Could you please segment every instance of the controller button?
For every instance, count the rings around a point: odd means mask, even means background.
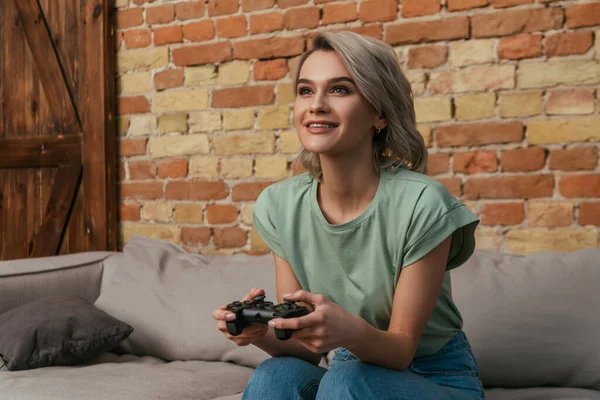
[[[261,314],[259,313],[258,312],[255,316],[255,320],[256,319],[260,321],[262,318]]]

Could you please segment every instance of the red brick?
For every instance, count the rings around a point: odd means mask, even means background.
[[[521,122],[506,122],[498,123],[494,122],[486,123],[456,124],[437,127],[435,133],[437,142],[439,147],[458,146],[466,146],[492,144],[501,143],[520,142],[523,138],[523,126]]]
[[[132,27],[138,26],[143,24],[143,8],[133,8],[131,9],[118,9],[116,12],[117,21],[116,23],[118,29],[126,29]]]
[[[428,161],[428,175],[432,176],[448,172],[449,170],[449,153],[437,153],[435,154],[429,154]]]
[[[322,11],[322,25],[349,22],[354,21],[358,19],[358,14],[356,4],[352,3],[344,4],[346,3],[338,3],[334,4],[327,4],[323,6]]]
[[[246,182],[240,183],[236,185],[232,188],[232,201],[255,201],[263,190],[275,182]]]
[[[247,86],[235,88],[216,89],[213,91],[211,107],[218,108],[225,108],[242,107],[264,105],[274,103],[274,85],[268,85],[264,86]]]
[[[257,39],[240,42],[235,42],[233,46],[233,52],[236,59],[266,59],[295,56],[304,53],[305,43],[303,38],[280,38],[276,37],[274,38]]]
[[[320,16],[320,12],[318,7],[306,7],[302,8],[296,8],[285,11],[284,16],[284,24],[286,28],[290,30],[296,29],[311,28],[316,28],[319,24]]]
[[[118,157],[125,157],[139,155],[145,155],[147,146],[147,139],[120,139],[118,143]]]
[[[166,44],[182,42],[183,38],[183,34],[182,27],[178,25],[174,26],[158,27],[154,29],[154,43],[158,46]]]
[[[118,97],[118,115],[131,114],[142,113],[146,113],[150,112],[150,105],[146,97],[142,96],[131,96],[127,97]]]
[[[481,215],[481,222],[485,225],[517,225],[524,221],[525,218],[524,203],[495,203],[493,204],[487,204],[483,205]]]
[[[154,181],[152,182],[133,182],[123,183],[119,185],[119,195],[121,199],[133,199],[137,200],[150,199],[158,199],[163,197],[163,183]]]
[[[275,3],[275,0],[242,0],[242,11],[246,12],[259,10],[268,9],[273,7]]]
[[[447,46],[427,46],[425,47],[413,47],[409,49],[408,56],[408,68],[413,69],[434,68],[446,63],[448,52]]]
[[[282,9],[303,5],[308,3],[310,1],[308,0],[277,0],[278,7]]]
[[[214,239],[215,244],[220,248],[233,248],[245,246],[247,243],[247,232],[241,228],[233,227],[226,228],[216,228],[213,233]]]
[[[393,45],[404,43],[415,43],[467,38],[469,35],[469,24],[468,17],[461,17],[445,18],[440,20],[436,20],[420,22],[413,22],[387,26],[385,36],[388,43]]]
[[[562,26],[563,16],[563,10],[559,7],[534,9],[518,10],[507,10],[499,11],[494,13],[475,15],[471,17],[471,31],[473,37],[488,37],[512,35],[531,32],[558,29]]]
[[[449,11],[458,11],[488,6],[490,0],[447,0],[447,7]]]
[[[215,30],[214,25],[212,20],[213,19],[190,23],[183,26],[183,35],[185,39],[196,42],[209,40],[215,38]]]
[[[534,0],[491,0],[492,2],[492,6],[496,8],[502,8],[511,7],[524,4],[529,4],[534,3]]]
[[[570,171],[585,170],[593,170],[596,168],[598,156],[596,148],[592,147],[586,147],[584,148],[575,148],[563,150],[554,150],[550,151],[550,155],[549,168],[556,170]]]
[[[125,41],[126,47],[129,49],[136,48],[140,48],[147,47],[151,45],[152,41],[151,31],[146,28],[137,28],[139,29],[134,29],[123,32],[123,36]]]
[[[383,31],[382,24],[368,24],[370,25],[351,28],[342,28],[334,30],[334,32],[343,31],[348,31],[358,33],[358,34],[375,38],[382,39],[383,37]]]
[[[542,34],[536,34],[534,35],[521,35],[510,37],[500,39],[498,46],[498,55],[500,59],[510,59],[514,60],[538,57],[542,55]]]
[[[396,20],[398,8],[397,0],[371,0],[362,2],[359,7],[359,17],[361,21],[366,22],[393,21]]]
[[[600,25],[600,3],[596,2],[590,2],[592,3],[578,4],[571,6],[566,9],[566,26],[569,28]]]
[[[593,225],[600,226],[600,202],[587,202],[585,203],[581,203],[579,207],[579,225],[583,226],[588,225]]]
[[[162,90],[175,87],[179,87],[183,86],[184,82],[184,69],[171,69],[155,73],[154,78],[154,86],[156,90]]]
[[[204,227],[192,227],[182,226],[181,229],[181,241],[186,244],[191,245],[207,245],[210,241],[211,236],[211,232],[210,228]]]
[[[517,176],[506,176],[487,178],[472,178],[467,181],[464,186],[464,191],[466,199],[474,199],[513,198],[518,199],[548,197],[552,196],[554,188],[554,177],[550,175],[521,175]]]
[[[235,222],[238,218],[239,210],[235,205],[227,204],[211,204],[206,207],[207,215],[207,219],[208,223],[213,224],[226,224]]]
[[[282,78],[286,76],[289,71],[288,65],[286,59],[274,59],[276,60],[264,61],[259,61],[255,63],[253,68],[255,81],[264,80],[277,80]]]
[[[176,160],[171,160],[159,162],[158,167],[157,173],[159,178],[184,178],[187,176],[188,168],[188,161],[185,159],[174,159]]]
[[[140,221],[140,212],[141,204],[120,204],[119,209],[119,214],[118,219],[123,222],[126,221],[130,222],[135,221]]]
[[[229,38],[233,38],[246,36],[247,32],[247,21],[245,15],[238,15],[232,17],[220,19],[216,19],[216,29],[218,37]]]
[[[147,160],[141,160],[137,161],[128,161],[129,175],[129,180],[133,181],[138,180],[153,179],[156,175],[157,167],[155,163]]]
[[[559,33],[547,36],[545,40],[545,44],[546,54],[549,56],[564,56],[574,54],[584,54],[590,49],[593,43],[593,36],[591,31],[578,31],[574,32]]]
[[[203,17],[205,12],[205,5],[204,0],[199,1],[186,1],[175,4],[175,15],[178,20],[182,20],[197,19]]]
[[[166,199],[189,200],[218,200],[226,198],[228,194],[228,188],[224,181],[221,180],[217,181],[169,181],[166,188]]]
[[[533,148],[529,148],[509,150],[503,152],[501,158],[501,163],[503,171],[508,172],[514,172],[533,171],[542,169],[545,165],[546,151],[542,148],[537,147]]]
[[[273,12],[272,13],[251,15],[250,18],[250,33],[253,34],[269,32],[283,30],[283,13]]]
[[[590,114],[594,112],[594,104],[596,100],[594,96],[594,88],[575,88],[573,89],[561,89],[548,91],[548,98],[546,102],[545,110],[547,115],[568,114]]]
[[[163,24],[168,23],[174,20],[175,12],[174,6],[170,4],[160,6],[146,8],[146,20],[147,24]]]
[[[440,11],[441,7],[440,0],[403,0],[402,3],[401,12],[403,17],[412,17],[426,15],[436,14]]]
[[[121,161],[121,162],[118,163],[117,178],[117,179],[119,183],[126,180],[125,163]]]
[[[462,183],[460,178],[437,178],[436,180],[443,184],[449,192],[451,194],[456,197],[458,197],[462,196]]]
[[[208,14],[210,17],[223,15],[232,14],[237,12],[239,7],[238,0],[208,0]]]
[[[590,174],[586,175],[566,176],[560,177],[559,188],[560,194],[565,197],[600,197],[600,174]]]
[[[221,62],[232,60],[232,51],[231,42],[227,41],[218,43],[183,47],[172,50],[172,60],[175,65],[182,66],[197,65]]]
[[[454,153],[454,172],[462,172],[468,174],[473,174],[485,172],[496,172],[498,165],[496,151],[492,150],[480,150],[478,151]]]

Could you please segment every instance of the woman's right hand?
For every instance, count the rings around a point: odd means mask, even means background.
[[[246,346],[255,342],[262,338],[268,331],[268,325],[264,325],[252,324],[246,327],[241,334],[237,336],[233,336],[228,333],[226,325],[226,321],[233,321],[235,318],[235,314],[227,310],[226,309],[227,305],[221,305],[212,315],[217,322],[217,329],[221,331],[225,336],[227,338],[231,340],[239,346]],[[248,294],[241,299],[241,301],[250,300],[257,296],[264,295],[265,293],[263,289],[252,289]]]

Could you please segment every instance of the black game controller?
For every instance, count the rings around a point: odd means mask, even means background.
[[[303,316],[309,314],[309,310],[306,307],[297,305],[295,302],[286,300],[283,303],[276,305],[268,301],[264,301],[265,296],[257,296],[252,300],[238,301],[228,304],[226,309],[237,315],[234,321],[225,321],[229,335],[236,336],[240,335],[245,328],[251,324],[266,324],[271,320],[277,318],[294,318]],[[278,339],[283,340],[287,340],[291,337],[294,330],[290,329],[281,329],[275,328],[275,334]]]

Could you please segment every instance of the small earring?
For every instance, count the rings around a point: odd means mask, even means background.
[[[377,134],[379,134],[381,132],[382,128],[380,127],[375,127],[376,133]]]

